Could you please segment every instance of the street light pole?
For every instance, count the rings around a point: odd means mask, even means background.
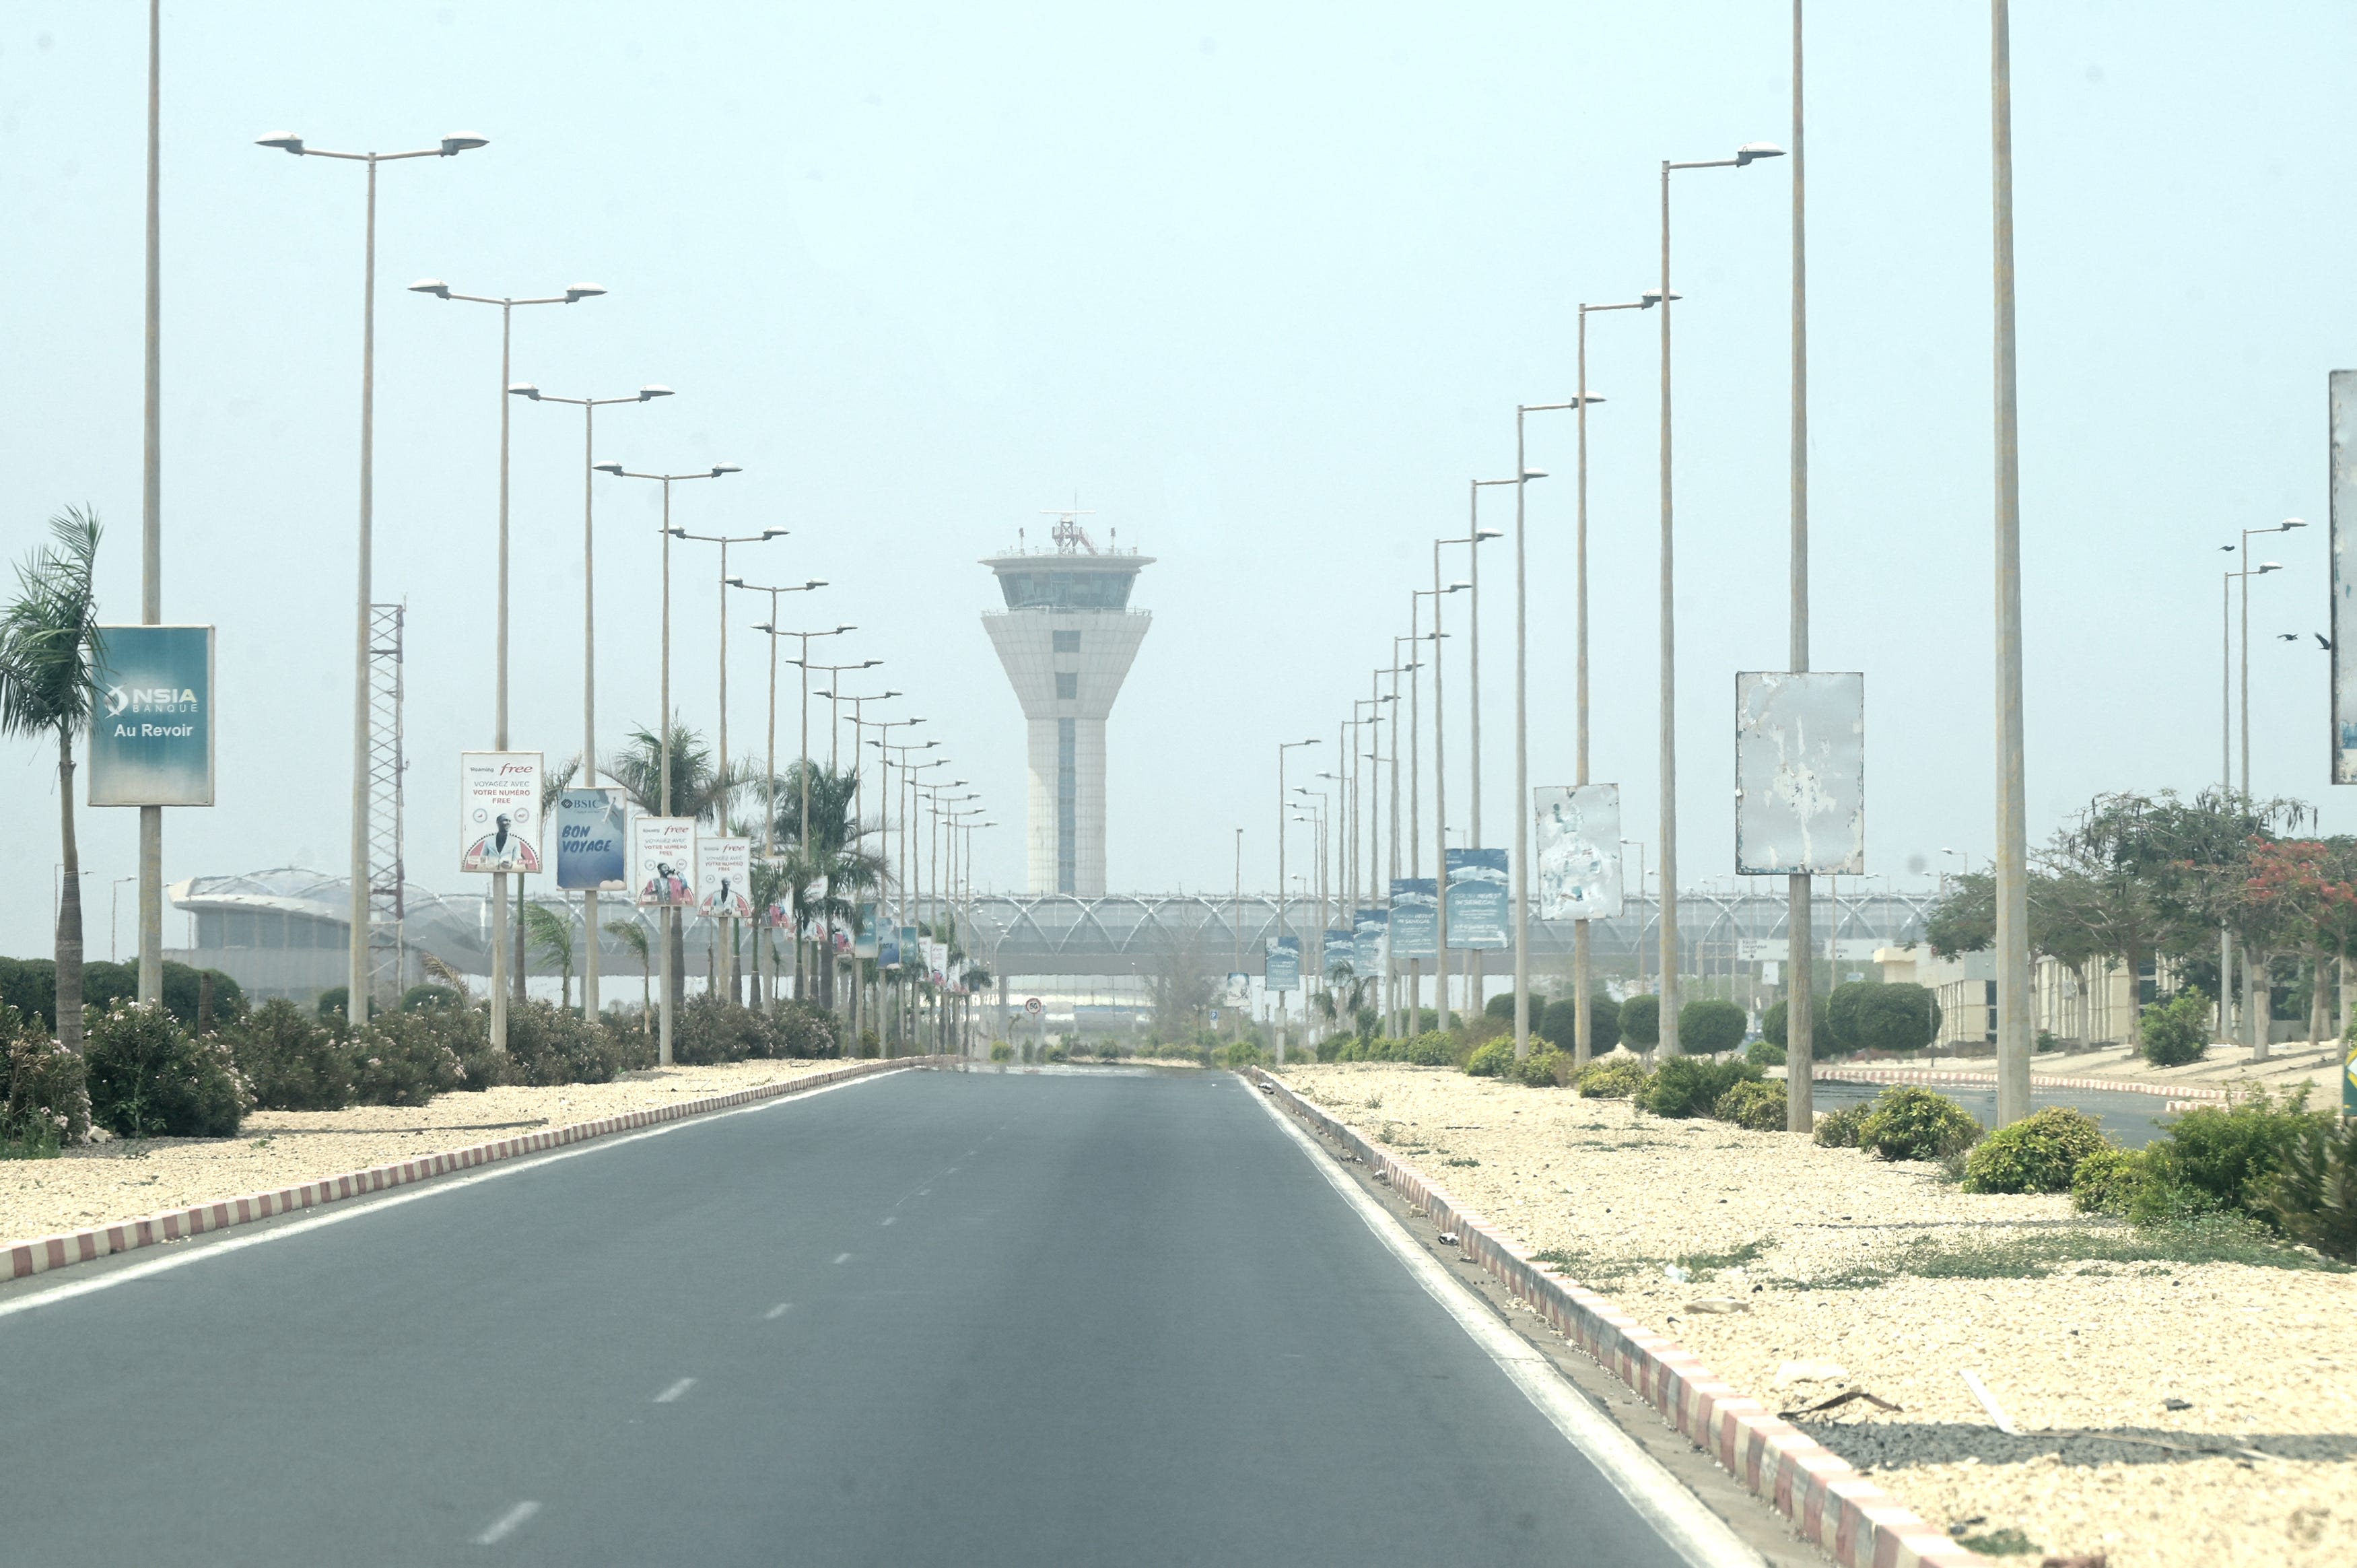
[[[142,512],[142,624],[156,625],[161,622],[160,276],[160,0],[150,0],[145,200]],[[162,806],[144,805],[139,808],[137,996],[143,1004],[160,1007],[162,1001]]]
[[[1570,404],[1519,405],[1516,410],[1514,733],[1515,736],[1514,840],[1509,875],[1512,905],[1513,982],[1516,1058],[1526,1059],[1530,1051],[1528,932],[1530,823],[1533,815],[1528,774],[1526,642],[1526,495],[1528,480],[1545,476],[1527,467],[1524,419],[1528,412],[1578,406],[1586,397],[1583,354],[1581,390]],[[1582,942],[1585,922],[1576,925],[1576,947]],[[1585,650],[1585,620],[1580,628],[1583,680]],[[1583,614],[1585,558],[1583,550],[1580,560]]]
[[[2029,940],[2016,338],[2013,236],[2008,0],[1992,0],[1992,85],[1995,506],[1996,789],[1994,940],[1997,996],[1996,1124],[2007,1125],[2030,1114],[2031,998]]]
[[[1446,858],[1445,705],[1442,650],[1442,595],[1469,588],[1469,582],[1458,581],[1443,589],[1439,574],[1439,550],[1443,544],[1475,543],[1474,538],[1436,540],[1434,550],[1435,650],[1436,858],[1436,944],[1437,987],[1437,1027],[1444,1032],[1450,1028],[1448,898],[1448,884]]]
[[[1711,167],[1743,167],[1757,160],[1781,156],[1781,150],[1765,143],[1746,144],[1729,160],[1663,161],[1661,180],[1660,381],[1660,874],[1663,879],[1662,916],[1657,937],[1661,951],[1660,1055],[1678,1056],[1677,974],[1679,959],[1676,909],[1676,839],[1674,574],[1673,487],[1671,306],[1675,297],[1671,287],[1671,175],[1677,170]]]
[[[848,624],[821,632],[780,632],[776,626],[778,599],[782,593],[813,591],[826,585],[823,580],[812,579],[801,585],[771,586],[751,585],[739,578],[730,580],[730,585],[770,595],[770,619],[752,628],[769,636],[767,739],[764,780],[764,861],[775,863],[775,779],[777,645],[780,636],[793,636],[801,639],[802,735],[799,777],[801,798],[798,839],[805,858],[809,854],[808,643],[811,637],[838,635],[856,628]],[[756,940],[757,979],[764,972],[761,960],[768,947]],[[802,971],[800,928],[796,930],[798,983]],[[767,909],[762,910],[759,929],[767,933]]]
[[[1285,779],[1286,753],[1290,750],[1318,745],[1319,740],[1314,736],[1297,742],[1278,744],[1277,750],[1277,873],[1278,898],[1276,939],[1279,951],[1287,932],[1287,891],[1286,878],[1286,809]],[[1284,1065],[1286,1049],[1284,994],[1280,990],[1275,999],[1275,1036],[1277,1063]]]
[[[378,165],[425,156],[447,157],[488,145],[487,139],[468,132],[443,136],[438,147],[393,154],[335,152],[309,146],[293,132],[273,132],[256,143],[294,155],[361,162],[367,166],[356,614],[350,908],[347,1019],[355,1029],[366,1022],[371,1005],[369,962],[371,928],[368,831],[371,731],[368,669],[371,643],[373,459],[372,453],[374,296]],[[160,877],[160,820],[156,826]],[[160,901],[156,920],[160,934]]]
[[[510,746],[508,671],[510,642],[510,496],[511,336],[512,308],[520,305],[570,304],[606,294],[601,286],[587,283],[570,285],[561,295],[527,297],[479,296],[457,294],[439,279],[424,279],[409,285],[410,291],[448,300],[495,305],[500,307],[501,351],[499,386],[500,435],[498,482],[493,750],[506,752]],[[489,1039],[496,1049],[505,1050],[507,1037],[508,986],[509,873],[492,873]],[[596,1017],[596,986],[585,973],[585,1016]],[[595,948],[597,932],[593,923],[587,933],[588,947]]]
[[[1803,109],[1803,0],[1792,0],[1792,58],[1790,487],[1790,586],[1789,668],[1795,672],[1811,669],[1808,520],[1808,430]],[[1803,1135],[1813,1133],[1813,886],[1805,870],[1788,878],[1787,1005],[1787,1131]]]

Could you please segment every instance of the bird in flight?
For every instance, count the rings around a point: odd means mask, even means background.
[[[2323,650],[2331,651],[2334,646],[2330,639],[2320,633],[2314,633],[2313,635]]]

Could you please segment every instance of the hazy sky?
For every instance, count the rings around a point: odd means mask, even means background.
[[[554,392],[614,395],[659,381],[679,395],[602,419],[598,452],[642,467],[742,463],[742,475],[678,491],[678,521],[700,532],[794,531],[731,562],[757,579],[829,578],[788,624],[858,623],[843,656],[878,657],[1004,823],[980,849],[985,881],[1020,885],[1024,757],[1019,711],[976,619],[996,596],[978,559],[1072,498],[1157,561],[1135,595],[1156,619],[1110,726],[1110,880],[1116,888],[1226,887],[1239,824],[1250,885],[1270,885],[1275,740],[1333,731],[1430,577],[1432,538],[1464,532],[1467,480],[1512,472],[1512,405],[1570,392],[1576,303],[1629,298],[1656,275],[1657,163],[1790,138],[1788,11],[1779,4],[997,5],[166,4],[165,156],[165,618],[219,624],[221,806],[167,817],[167,877],[347,861],[362,170],[253,146],[280,127],[332,148],[426,147],[455,128],[490,136],[486,150],[386,167],[380,207],[376,590],[410,605],[408,862],[414,880],[457,892],[456,752],[490,744],[497,315],[404,292],[426,274],[472,292],[533,294],[594,279],[608,298],[517,313],[515,374]],[[2357,10],[2324,3],[2231,7],[2147,2],[2018,6],[2014,30],[2029,802],[2035,837],[2102,788],[2198,788],[2218,770],[2219,544],[2293,514],[2315,526],[2262,545],[2287,571],[2254,585],[2254,788],[2319,800],[2329,830],[2357,825],[2326,779],[2325,373],[2357,360],[2357,206],[2346,199]],[[1986,10],[1821,0],[1811,16],[1810,175],[1816,664],[1867,673],[1869,863],[1878,873],[1992,843],[1988,111]],[[102,589],[115,618],[136,619],[145,5],[78,0],[0,14],[0,198],[9,210],[0,553],[20,559],[58,505],[91,502],[109,522]],[[1784,663],[1789,162],[1678,177],[1681,842],[1689,881],[1731,871],[1732,672]],[[1656,341],[1652,317],[1593,319],[1595,776],[1624,783],[1631,837],[1654,838]],[[515,409],[514,742],[564,757],[580,746],[581,427],[577,410]],[[1530,573],[1534,783],[1570,778],[1572,424],[1559,413],[1534,423]],[[600,481],[600,740],[654,719],[659,608],[652,489]],[[45,951],[57,815],[51,750],[9,741],[0,951]],[[1484,559],[1485,836],[1511,824],[1511,558],[1502,541]],[[691,725],[714,722],[717,561],[701,545],[676,553],[674,693]],[[135,871],[135,812],[81,813],[93,952],[105,954],[109,882]],[[732,749],[758,745],[765,712],[759,600],[730,606]]]

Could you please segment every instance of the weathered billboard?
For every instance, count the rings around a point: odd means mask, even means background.
[[[1858,672],[1743,672],[1737,675],[1736,799],[1736,869],[1739,875],[1862,875],[1866,871],[1863,797],[1863,674]]]
[[[1535,816],[1535,907],[1541,919],[1608,919],[1622,913],[1623,886],[1619,788],[1614,782],[1566,787],[1541,787],[1533,793]]]

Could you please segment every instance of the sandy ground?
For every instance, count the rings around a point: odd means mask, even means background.
[[[631,1072],[610,1083],[548,1088],[500,1087],[480,1092],[444,1094],[422,1108],[360,1107],[335,1112],[261,1112],[251,1115],[235,1139],[116,1140],[71,1150],[52,1160],[0,1161],[0,1237],[20,1241],[298,1183],[529,1132],[670,1102],[758,1087],[845,1065],[838,1061],[763,1060]]]
[[[2072,1214],[2066,1197],[1970,1196],[1926,1165],[1886,1162],[1706,1121],[1660,1121],[1614,1102],[1473,1079],[1448,1069],[1351,1064],[1287,1068],[1287,1080],[1369,1134],[1380,1138],[1526,1245],[1560,1254],[1557,1268],[1690,1347],[1729,1381],[1788,1412],[1855,1388],[1900,1408],[1881,1412],[1858,1401],[1803,1423],[1936,1524],[1972,1538],[2011,1528],[2050,1553],[2108,1553],[2111,1568],[2346,1563],[2357,1559],[2357,1275],[2211,1262],[2070,1261],[2076,1242],[2132,1240],[2134,1233]],[[2053,1247],[2061,1256],[2046,1278],[1894,1276],[1866,1283],[1910,1246],[1958,1250]],[[2022,1435],[2002,1434],[1960,1374],[1976,1372]]]

